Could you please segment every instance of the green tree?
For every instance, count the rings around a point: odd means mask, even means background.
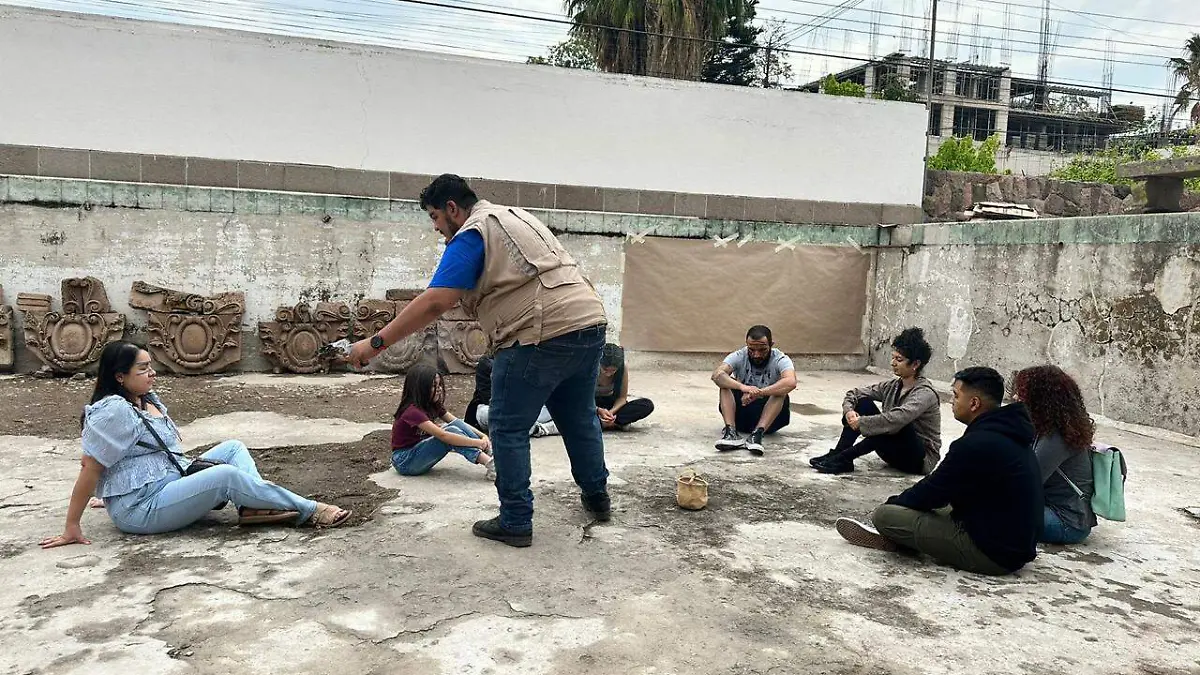
[[[731,15],[741,15],[745,0],[564,0],[564,8],[573,21],[572,34],[581,38],[591,46],[599,69],[609,72],[698,80],[713,42],[720,39]]]
[[[998,173],[995,160],[1000,141],[999,135],[995,135],[982,142],[977,149],[971,137],[953,137],[944,141],[934,156],[929,159],[928,168],[934,170],[972,172],[993,174]]]
[[[1186,40],[1183,49],[1184,56],[1170,59],[1168,63],[1176,79],[1180,84],[1180,89],[1176,96],[1171,122],[1175,114],[1185,111],[1194,98],[1200,98],[1200,34],[1196,34]],[[1200,101],[1191,107],[1191,120],[1193,125],[1200,124]]]
[[[700,78],[707,82],[745,86],[752,86],[759,82],[756,54],[759,50],[758,37],[764,30],[754,24],[758,0],[746,0],[741,16],[731,15],[727,20],[724,37],[721,44],[710,51]]]
[[[793,73],[791,64],[787,59],[787,54],[782,49],[786,48],[785,35],[790,27],[780,19],[769,19],[763,31],[765,35],[765,45],[755,53],[756,74],[760,79],[762,86],[769,88],[779,88],[787,81],[791,79]]]
[[[748,86],[778,87],[791,78],[792,68],[781,48],[785,47],[783,39],[787,27],[783,22],[773,19],[766,22],[765,27],[754,24],[758,0],[745,0],[741,15],[731,15],[728,20],[723,43],[710,51],[701,78],[708,82]]]
[[[1068,163],[1052,171],[1050,177],[1060,180],[1117,184],[1132,186],[1136,185],[1137,181],[1117,178],[1117,167],[1122,164],[1161,159],[1167,156],[1175,157],[1192,156],[1200,153],[1194,146],[1175,146],[1168,152],[1161,152],[1149,147],[1142,147],[1123,147],[1109,148],[1092,153],[1074,155]],[[1186,187],[1193,191],[1200,191],[1200,179],[1185,180]]]
[[[527,63],[577,69],[596,70],[597,66],[591,47],[577,36],[572,36],[567,40],[549,48],[546,56],[532,56],[527,58]]]
[[[913,90],[911,82],[904,80],[896,73],[889,73],[883,77],[873,96],[878,99],[894,101],[917,102],[919,98],[917,92]]]
[[[839,82],[833,74],[829,74],[822,80],[820,85],[821,93],[836,96],[859,97],[866,97],[865,88],[863,85],[848,81],[844,82]]]

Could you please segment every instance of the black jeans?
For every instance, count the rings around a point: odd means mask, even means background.
[[[752,433],[756,428],[769,398],[760,398],[745,406],[742,405],[741,392],[734,390],[733,395],[735,406],[735,429],[742,433]],[[790,398],[785,396],[783,406],[779,414],[767,429],[766,433],[771,434],[787,426],[790,422]]]
[[[642,398],[635,398],[627,401],[617,412],[615,416],[615,425],[623,427],[646,418],[654,411],[654,405],[650,399]],[[597,408],[611,409],[616,401],[616,396],[596,396],[595,401]]]
[[[862,434],[847,425],[843,416],[843,430],[835,449],[840,453],[840,457],[851,460],[874,452],[887,464],[903,472],[920,475],[924,475],[925,447],[911,423],[893,434],[867,437],[855,446],[855,442]],[[855,411],[861,416],[877,415],[881,412],[873,400],[863,398],[856,403]]]

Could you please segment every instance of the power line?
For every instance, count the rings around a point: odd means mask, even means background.
[[[565,18],[546,16],[536,16],[499,9],[485,3],[480,7],[449,4],[432,0],[392,0],[397,3],[453,11],[489,15],[570,27],[575,26],[575,22]],[[640,33],[647,35],[709,44],[762,49],[762,45],[741,43],[730,43],[720,40],[591,24],[580,24],[584,27],[617,32]],[[871,59],[857,55],[791,48],[773,47],[775,51],[787,54],[822,57],[868,64],[885,64],[885,59]],[[246,17],[232,17],[180,8],[171,10],[208,19],[230,19],[238,22],[231,26],[236,29],[244,29],[246,21],[262,24]],[[1173,99],[1174,95],[1129,88],[1120,84],[1113,92],[1157,98]],[[465,52],[487,53],[487,50],[408,39],[407,43],[434,46]],[[332,34],[348,36],[350,42],[360,42],[365,30],[348,31],[325,27],[320,29]],[[1081,86],[1095,86],[1092,82],[1065,80],[1054,80],[1047,84],[1072,87]],[[313,31],[314,27],[301,24],[279,22],[277,26]],[[145,5],[117,0],[110,0],[110,4],[124,5],[144,9]],[[453,26],[452,30],[461,30],[462,26]],[[384,36],[393,40],[395,36]],[[542,48],[546,45],[535,45]]]
[[[1082,17],[1092,23],[1086,25],[1082,23],[1059,21],[1061,25],[1078,27],[1091,29],[1093,25],[1129,36],[1141,36],[1159,40],[1164,36],[1135,32],[1123,29],[1115,29],[1095,21],[1086,16]],[[812,0],[787,0],[792,3],[822,7],[828,7],[833,5]],[[1153,45],[1144,42],[1126,42],[1129,44],[1176,50],[1178,46]],[[1011,16],[1040,20],[1040,15],[1012,12]],[[898,17],[919,18],[914,14],[909,14],[897,12],[882,12],[885,14]],[[772,11],[785,13],[804,14],[801,12],[772,8],[760,8],[761,11]],[[1086,36],[1066,35],[1062,37],[1090,40],[1103,39]],[[996,11],[990,2],[984,2],[982,6],[989,11]],[[983,27],[993,28],[998,30],[1004,27],[993,24],[983,24]],[[1033,9],[1041,9],[1033,6],[1015,3],[1005,3]],[[1170,26],[1180,27],[1178,22],[1163,22]],[[1073,10],[1058,8],[1060,12],[1078,13]],[[1021,32],[1039,32],[1037,31],[1012,29]]]
[[[1125,44],[1143,47],[1149,47],[1162,49],[1170,51],[1178,51],[1179,45],[1174,46],[1151,44],[1144,41],[1133,41],[1113,40],[1114,44]],[[960,26],[980,27],[1001,30],[1006,28],[992,24],[957,21],[948,18],[944,23]],[[771,12],[793,16],[811,17],[816,15],[798,11],[774,8],[759,8],[764,12]],[[1101,37],[1067,34],[1061,34],[1060,38],[1104,42],[1105,38]],[[879,10],[878,14],[902,18],[925,18],[898,12]],[[1020,33],[1039,34],[1039,30],[1011,27],[1007,30]],[[1136,56],[1144,56],[1152,58],[1158,58],[1164,55],[1129,52],[1122,53]],[[1026,40],[1013,40],[1014,42],[1026,44],[1038,44],[1038,42]],[[838,19],[848,22],[852,19]],[[1081,45],[1075,48],[1084,49]]]

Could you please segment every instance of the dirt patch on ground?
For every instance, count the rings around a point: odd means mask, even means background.
[[[393,498],[397,494],[396,490],[383,488],[370,480],[369,476],[389,468],[388,448],[390,441],[390,431],[380,431],[369,434],[357,443],[275,448],[252,451],[261,473],[272,481],[297,493],[318,501],[337,505],[355,511],[348,524],[355,525],[370,520],[379,506]]]
[[[303,378],[296,378],[298,385],[289,387],[252,387],[235,384],[220,376],[176,377],[159,376],[156,389],[179,424],[186,424],[201,418],[234,412],[267,411],[310,418],[340,418],[359,423],[372,422],[389,423],[399,401],[403,385],[403,377],[376,379],[343,385],[303,385]],[[55,438],[72,438],[79,436],[79,417],[94,388],[95,380],[45,379],[23,376],[0,381],[0,435],[19,435]],[[446,376],[447,409],[461,417],[473,391],[473,375]]]

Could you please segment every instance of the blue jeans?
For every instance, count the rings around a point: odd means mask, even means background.
[[[402,475],[415,476],[426,473],[450,452],[456,452],[472,463],[476,463],[481,451],[477,448],[457,446],[452,446],[434,437],[429,437],[407,449],[393,449],[392,464],[396,471]],[[461,420],[456,420],[445,426],[446,431],[475,439],[480,437]]]
[[[605,465],[602,431],[594,399],[601,351],[605,342],[606,326],[597,326],[569,333],[535,345],[517,345],[499,350],[494,357],[489,428],[497,476],[496,485],[500,503],[500,525],[510,532],[524,533],[532,531],[533,497],[531,490],[530,431],[543,405],[548,409],[563,439],[575,481],[585,496],[607,492],[608,471]]]
[[[1044,527],[1040,541],[1044,543],[1061,544],[1076,544],[1081,542],[1089,536],[1090,530],[1079,530],[1065,524],[1059,516],[1049,507],[1044,507]]]
[[[200,519],[218,505],[228,501],[239,507],[300,512],[296,523],[301,524],[310,518],[316,509],[316,502],[299,496],[262,478],[246,446],[238,440],[222,442],[203,454],[201,458],[225,463],[188,476],[172,475],[127,494],[106,499],[107,511],[115,526],[123,532],[138,534],[154,534],[178,530]]]

